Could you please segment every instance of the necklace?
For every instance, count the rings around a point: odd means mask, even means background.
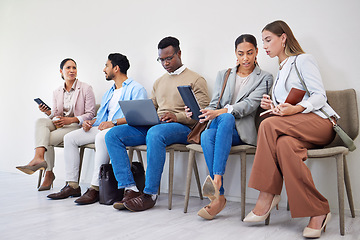
[[[283,64],[280,63],[279,66],[279,70],[281,70],[286,63],[289,58],[288,56],[286,59],[286,60],[283,61]]]

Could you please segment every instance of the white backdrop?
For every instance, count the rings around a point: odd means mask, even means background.
[[[129,1],[117,0],[62,0],[0,0],[0,70],[1,92],[0,98],[3,108],[1,116],[0,161],[0,171],[17,172],[15,165],[26,164],[33,157],[33,147],[34,125],[36,119],[43,116],[32,99],[38,96],[51,105],[53,90],[63,83],[59,73],[59,65],[61,60],[67,57],[75,58],[78,65],[78,78],[93,85],[98,104],[103,94],[111,85],[105,78],[102,70],[107,59],[107,55],[112,52],[120,52],[128,56],[131,65],[128,75],[143,84],[150,95],[153,82],[165,71],[157,61],[157,44],[163,37],[171,35],[180,39],[183,61],[188,67],[204,76],[208,82],[209,90],[212,91],[217,71],[234,65],[236,59],[234,53],[234,41],[241,33],[251,33],[257,37],[259,46],[258,60],[261,67],[275,75],[277,70],[277,60],[268,58],[262,48],[261,30],[267,23],[279,19],[285,20],[290,26],[305,51],[314,55],[319,64],[325,88],[329,90],[353,88],[359,93],[358,75],[355,70],[360,66],[359,56],[360,51],[359,14],[360,4],[359,0],[337,1],[333,0],[303,1],[262,0],[256,1],[225,0],[221,1],[189,0],[178,1],[140,0]],[[312,160],[309,163],[316,184],[320,190],[329,200],[331,208],[337,208],[336,170],[334,161],[327,162]],[[229,199],[238,200],[240,196],[240,165],[237,157],[229,157],[225,179],[226,193]],[[360,177],[355,170],[360,168],[358,159],[359,149],[349,155],[348,160],[356,209],[360,208]],[[176,154],[175,193],[183,194],[187,154]],[[81,182],[90,182],[93,152],[86,152]],[[64,167],[62,150],[57,150],[55,173],[59,182],[64,178]],[[197,156],[202,181],[206,175],[206,167],[202,155]],[[258,192],[248,188],[247,194],[248,202],[255,202]],[[168,180],[164,174],[162,187],[165,192]],[[249,157],[247,163],[249,176],[253,159]],[[29,176],[29,180],[33,181],[35,192],[36,176]],[[196,193],[195,185],[192,185],[192,193]],[[357,139],[357,144],[360,149],[360,143]]]

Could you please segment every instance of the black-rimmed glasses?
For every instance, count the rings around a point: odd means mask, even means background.
[[[174,57],[177,52],[174,52],[174,54],[168,57],[164,58],[162,58],[158,57],[157,60],[159,63],[164,63],[165,62],[169,63]]]

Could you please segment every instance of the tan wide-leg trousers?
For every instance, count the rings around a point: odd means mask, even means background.
[[[304,162],[307,158],[307,149],[326,145],[332,141],[335,135],[332,125],[328,119],[324,119],[313,113],[304,114],[300,113],[290,116],[273,116],[266,119],[261,123],[258,133],[257,150],[255,156],[249,183],[249,187],[265,192],[277,195],[281,193],[284,180],[288,198],[291,214],[293,218],[323,215],[330,211],[327,199],[321,195],[315,187],[310,171]]]
[[[79,125],[77,123],[73,123],[69,125],[65,125],[64,127],[56,129],[51,119],[47,118],[41,118],[37,120],[35,127],[35,148],[41,147],[45,147],[46,150],[44,158],[48,166],[46,170],[51,172],[54,167],[54,157],[55,159],[54,146],[55,146],[63,142],[64,135],[74,130],[79,129]]]

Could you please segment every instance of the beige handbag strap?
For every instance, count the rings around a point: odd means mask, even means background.
[[[298,56],[298,54],[295,58],[294,64],[295,68],[297,74],[299,79],[300,79],[301,83],[303,86],[308,95],[310,96],[310,93],[303,79],[300,74],[296,64],[296,60]],[[320,110],[329,120],[333,125],[334,126],[338,124],[333,120],[335,119],[331,118],[322,108]]]
[[[221,92],[220,97],[219,97],[216,109],[218,109],[220,104],[220,101],[222,97],[227,83],[231,70],[231,68],[229,68],[226,73],[224,81]]]

